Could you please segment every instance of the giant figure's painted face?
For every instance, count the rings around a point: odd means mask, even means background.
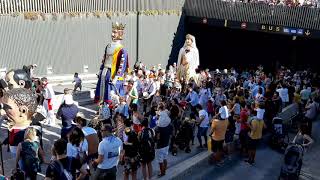
[[[2,99],[3,104],[3,108],[5,111],[12,125],[19,127],[28,126],[31,122],[31,118],[34,113],[35,113],[37,106],[37,101],[36,97],[30,90],[23,88],[15,88],[4,93],[4,97]]]
[[[192,39],[187,36],[186,41],[187,46],[192,46],[193,41],[192,40]]]
[[[120,30],[114,29],[113,28],[111,37],[113,42],[120,40],[124,39],[123,38],[123,30]]]
[[[9,89],[20,88],[25,88],[30,89],[32,84],[32,81],[30,77],[26,71],[21,69],[17,69],[8,72],[5,77],[6,83],[7,81],[8,87]]]
[[[17,88],[21,88],[20,87],[17,82],[16,83],[13,77],[14,76],[14,72],[12,71],[10,72],[8,72],[5,77],[5,79],[7,83],[9,89]]]

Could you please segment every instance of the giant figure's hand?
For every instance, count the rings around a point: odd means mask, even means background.
[[[119,77],[117,76],[116,75],[112,81],[113,85],[116,85],[116,83]]]

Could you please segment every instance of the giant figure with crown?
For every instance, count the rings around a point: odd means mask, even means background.
[[[109,103],[111,99],[110,95],[110,91],[113,90],[119,94],[117,95],[124,96],[125,95],[123,84],[124,86],[124,74],[129,70],[128,54],[124,47],[121,43],[121,40],[123,40],[125,25],[117,23],[113,23],[112,26],[112,32],[111,39],[112,37],[112,42],[106,46],[103,57],[101,67],[100,65],[99,77],[96,89],[95,96],[95,101],[100,103],[105,102]]]

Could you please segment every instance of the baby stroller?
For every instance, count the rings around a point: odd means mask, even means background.
[[[284,152],[287,147],[289,142],[289,138],[288,133],[284,127],[282,118],[278,117],[274,117],[272,121],[272,133],[269,144],[272,149],[278,150],[282,152]]]
[[[181,119],[180,119],[182,122],[183,118],[188,117],[189,117],[192,112],[191,107],[191,105],[186,101],[180,101],[179,104],[180,108],[181,106],[182,112]]]
[[[190,141],[192,140],[193,135],[193,131],[192,124],[189,120],[185,120],[182,124],[180,128],[177,133],[176,137],[175,138],[175,143],[180,150],[185,150],[185,152],[190,153],[191,151],[190,145]]]
[[[303,155],[304,149],[302,145],[296,144],[290,144],[287,148],[284,155],[284,164],[282,165],[280,175],[278,179],[281,180],[298,180],[299,178],[300,173],[302,165]]]

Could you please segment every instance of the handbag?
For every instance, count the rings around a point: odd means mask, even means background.
[[[21,169],[17,168],[17,169],[12,171],[12,175],[10,179],[13,180],[25,180],[25,174]]]

